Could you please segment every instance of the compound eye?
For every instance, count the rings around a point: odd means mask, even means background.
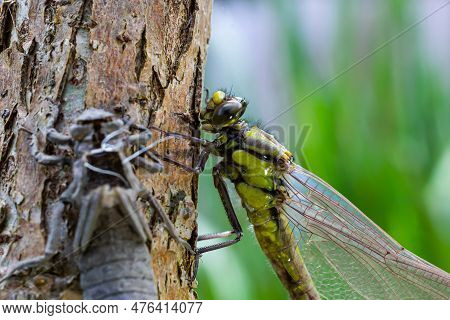
[[[212,124],[215,125],[224,125],[233,121],[237,114],[239,114],[242,109],[242,105],[240,102],[234,101],[229,101],[220,106],[217,107],[212,118]]]
[[[219,90],[219,91],[214,92],[212,96],[212,101],[213,101],[215,105],[220,105],[224,100],[226,96],[225,92]]]

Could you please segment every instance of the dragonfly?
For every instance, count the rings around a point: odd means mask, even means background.
[[[196,249],[199,255],[236,244],[241,239],[243,232],[232,203],[226,181],[230,181],[241,200],[260,246],[274,269],[278,277],[293,299],[450,299],[450,274],[411,253],[392,238],[342,195],[323,180],[294,162],[292,153],[267,132],[257,126],[250,126],[242,117],[248,105],[247,100],[218,89],[206,102],[206,107],[200,114],[202,130],[216,135],[214,141],[207,140],[153,127],[163,134],[189,140],[203,146],[198,160],[191,166],[162,155],[164,160],[191,172],[199,173],[203,171],[207,160],[211,154],[222,158],[213,168],[212,175],[232,229],[233,230],[200,236],[197,241],[221,239],[221,242]]]

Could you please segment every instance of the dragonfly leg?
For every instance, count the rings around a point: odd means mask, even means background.
[[[144,145],[150,140],[152,136],[150,131],[148,130],[146,130],[146,131],[131,135],[128,138],[128,143],[131,145],[139,146]]]
[[[209,104],[208,103],[210,94],[209,95],[209,90],[208,88],[204,88],[205,94],[205,98],[204,102],[205,100],[205,105]]]
[[[150,173],[157,173],[162,171],[163,169],[163,165],[158,158],[154,157],[150,158],[154,161],[150,161],[142,157],[138,157],[134,159],[133,158],[133,163],[138,167],[144,169]]]
[[[48,235],[44,252],[42,255],[30,258],[19,262],[11,268],[5,276],[0,279],[0,283],[8,279],[18,273],[23,272],[29,269],[43,265],[56,255],[58,251],[58,246],[62,241],[62,237],[60,233],[61,227],[63,223],[63,215],[65,208],[64,202],[58,201],[50,207],[50,220],[48,228]]]
[[[201,152],[199,157],[194,166],[189,166],[184,164],[164,155],[160,155],[155,152],[155,155],[158,156],[165,161],[175,165],[189,172],[194,173],[199,173],[203,172],[210,154],[214,150],[215,146],[214,142],[199,138],[175,132],[171,132],[158,128],[154,126],[151,126],[150,129],[155,130],[167,136],[171,136],[185,139],[192,142],[200,145],[204,148]]]
[[[199,138],[184,134],[176,132],[174,132],[166,131],[155,126],[150,126],[149,129],[157,131],[167,136],[172,136],[185,139],[189,141],[194,143],[199,144],[204,147],[205,147],[213,143],[205,139]]]
[[[158,156],[165,161],[179,167],[188,172],[198,174],[202,172],[203,172],[210,154],[211,153],[211,149],[203,149],[199,157],[194,166],[190,166],[182,163],[167,156],[163,155],[159,155],[158,153],[154,152],[155,155]]]
[[[230,224],[233,230],[203,235],[198,237],[197,241],[201,241],[226,238],[231,236],[235,236],[235,239],[228,240],[215,244],[196,249],[197,253],[194,265],[194,279],[196,276],[198,271],[199,261],[202,254],[213,251],[228,247],[240,241],[243,234],[242,228],[240,224],[231,201],[226,184],[221,173],[223,168],[222,162],[213,167],[213,174],[214,184],[219,193],[223,205]]]
[[[37,136],[34,132],[32,135],[30,146],[31,146],[31,151],[32,155],[38,163],[45,165],[53,165],[67,163],[68,161],[67,157],[62,156],[46,154],[38,150],[38,141]]]
[[[69,145],[73,143],[72,139],[70,136],[60,133],[55,129],[53,128],[49,128],[46,133],[46,136],[48,140],[57,145]]]
[[[225,238],[231,236],[235,236],[234,239],[224,241],[220,243],[200,248],[197,251],[199,255],[208,252],[213,251],[230,246],[240,241],[242,237],[243,233],[242,228],[240,224],[232,204],[225,181],[222,175],[223,166],[221,162],[213,168],[213,174],[214,184],[219,193],[222,203],[225,209],[226,214],[230,224],[233,230],[217,233],[210,234],[199,236],[198,241],[201,241],[215,239],[220,239]]]
[[[55,102],[50,99],[45,99],[49,101],[49,109],[47,126],[43,130],[46,141],[49,141],[56,145],[71,145],[73,142],[71,137],[58,132],[54,127],[55,121],[58,116],[59,110],[59,104]],[[44,165],[48,165],[65,164],[71,162],[66,157],[54,155],[49,155],[39,151],[38,146],[38,140],[37,133],[25,128],[26,127],[21,127],[21,129],[31,134],[31,152],[33,156],[37,162]]]
[[[119,204],[129,220],[136,233],[140,236],[141,240],[145,243],[146,241],[151,239],[151,233],[146,221],[142,214],[138,211],[135,205],[136,195],[133,189],[127,192],[124,192],[120,189],[116,189],[116,193],[119,200],[120,200]]]
[[[38,163],[45,165],[65,164],[71,162],[68,158],[61,156],[53,155],[49,155],[39,151],[38,144],[38,140],[37,133],[23,127],[22,128],[20,128],[31,135],[31,143],[30,141],[31,153],[32,155]],[[69,145],[73,143],[71,137],[60,133],[53,128],[48,128],[45,132],[46,139],[56,145]]]
[[[198,273],[199,261],[202,255],[202,254],[224,248],[232,245],[236,243],[241,240],[242,235],[242,231],[241,234],[234,239],[220,243],[219,244],[206,247],[197,249],[195,258],[194,267],[194,275],[193,279],[195,279]],[[212,233],[199,236],[197,239],[198,242],[202,241],[215,239],[226,238],[237,234],[237,232],[233,230],[229,231],[216,233]]]
[[[173,238],[187,250],[192,254],[196,254],[196,253],[188,242],[180,237],[174,225],[170,219],[165,212],[161,205],[148,190],[144,189],[142,195],[141,193],[141,198],[147,201],[154,210],[162,219],[167,230],[171,236]]]
[[[194,170],[196,173],[200,173],[204,171],[206,163],[212,150],[209,148],[203,150],[202,151],[197,162],[195,168],[194,166]]]

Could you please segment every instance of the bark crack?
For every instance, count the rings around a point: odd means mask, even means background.
[[[149,104],[150,106],[148,120],[148,124],[153,124],[155,119],[155,113],[162,105],[164,99],[165,93],[164,88],[154,67],[152,69],[152,73],[149,85],[150,89],[149,98]]]
[[[15,26],[15,22],[17,5],[14,1],[8,2],[3,2],[0,12],[0,53],[8,48],[9,48],[11,42],[12,32]]]
[[[203,80],[201,52],[200,53],[200,49],[197,53],[194,79],[192,89],[193,93],[190,108],[190,114],[192,115],[191,130],[191,135],[195,137],[200,137],[200,130],[199,132],[200,125],[199,112],[201,104],[202,90]],[[191,192],[192,201],[196,204],[198,199],[198,175],[193,175],[192,179]],[[195,164],[199,153],[199,145],[193,146],[194,150],[192,157],[192,163]]]
[[[190,0],[184,1],[184,5],[185,9],[184,16],[185,20],[180,26],[178,30],[178,39],[176,47],[174,48],[174,52],[173,61],[168,61],[169,71],[167,81],[168,85],[176,76],[180,63],[182,57],[188,50],[192,43],[193,38],[194,34],[194,29],[196,21],[196,11],[198,11],[198,7],[197,0]],[[169,10],[176,11],[178,5],[174,4]],[[167,41],[172,41],[172,39],[168,39]],[[167,26],[168,30],[171,26]],[[179,12],[176,14],[180,14]]]
[[[136,53],[137,51],[135,62],[135,68],[136,78],[139,83],[140,80],[140,76],[147,60],[147,54],[146,49],[147,45],[146,32],[146,26],[144,26],[141,36],[139,40],[136,44]]]
[[[21,73],[20,97],[22,105],[26,108],[27,112],[29,111],[30,103],[31,103],[34,90],[33,89],[36,78],[37,70],[36,71],[37,59],[37,52],[38,47],[37,42],[33,39],[27,54],[25,55]]]
[[[5,122],[3,136],[4,134],[4,141],[1,147],[0,152],[0,177],[2,177],[4,172],[5,165],[8,163],[7,158],[9,157],[10,151],[12,147],[12,143],[14,140],[15,135],[13,130],[16,120],[18,112],[17,109],[17,104],[9,113],[7,117]]]

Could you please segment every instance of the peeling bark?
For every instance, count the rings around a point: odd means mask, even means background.
[[[50,124],[63,133],[68,133],[68,127],[83,110],[90,107],[101,107],[121,115],[128,115],[144,126],[155,125],[164,129],[198,135],[198,115],[201,98],[203,70],[209,33],[211,2],[190,0],[167,1],[73,0],[16,0],[2,2],[0,19],[0,275],[16,262],[41,254],[45,246],[50,207],[71,180],[71,168],[44,167],[35,163],[30,152],[30,132],[40,132]],[[60,254],[51,261],[57,265],[20,275],[0,286],[0,298],[57,299],[81,298],[76,265],[71,258],[71,243],[77,220],[77,212],[69,209],[65,214],[65,222],[60,231],[65,240],[60,247]],[[147,213],[152,231],[152,265],[157,281],[160,299],[195,299],[192,278],[193,258],[170,237],[159,220]],[[153,191],[174,222],[182,237],[194,245],[197,235],[196,214],[197,192],[197,177],[168,165],[163,174],[151,175],[142,171],[137,173],[145,185]],[[169,154],[174,150],[178,151],[173,157],[186,163],[193,163],[199,149],[183,141],[171,141],[162,144],[159,151]],[[39,134],[39,148],[53,154],[59,153]]]

